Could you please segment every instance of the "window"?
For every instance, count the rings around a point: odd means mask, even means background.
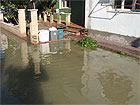
[[[125,0],[124,5],[124,9],[132,9],[133,3],[134,3],[133,0]]]
[[[115,5],[114,8],[121,8],[122,0],[115,0],[114,5]]]
[[[134,3],[133,0],[115,0],[114,7],[115,8],[121,8],[128,9],[132,9]]]
[[[70,0],[61,0],[61,4],[62,6],[60,7],[65,8],[70,8]]]
[[[110,0],[99,0],[99,3],[105,3],[103,4],[110,3]]]
[[[118,9],[125,10],[123,9],[127,10],[140,11],[140,0],[100,0],[101,5],[104,6],[112,6],[112,9]]]
[[[140,9],[140,0],[137,0],[136,3],[135,9]]]

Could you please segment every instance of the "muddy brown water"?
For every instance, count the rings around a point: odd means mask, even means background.
[[[97,49],[96,51],[81,48],[75,41],[66,41],[56,42],[39,45],[31,45],[17,38],[9,36],[6,32],[1,34],[2,39],[1,43],[1,47],[3,51],[3,57],[0,61],[1,61],[1,103],[4,104],[40,104],[58,104],[60,105],[65,104],[96,105],[140,105],[140,96],[139,98],[140,90],[140,84],[139,80],[140,74],[140,63],[139,59],[127,56],[123,56],[112,52],[101,49]]]

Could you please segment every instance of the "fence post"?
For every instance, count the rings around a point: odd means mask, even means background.
[[[53,15],[54,14],[50,13],[50,22],[52,25],[53,21]]]
[[[47,15],[44,11],[44,22],[47,22]]]
[[[38,26],[37,13],[38,10],[36,9],[30,9],[31,13],[31,17],[30,30],[30,39],[32,44],[38,44],[39,43],[38,36]]]
[[[0,11],[0,21],[4,21],[3,17],[3,13]]]
[[[19,27],[21,35],[21,37],[26,37],[26,27],[25,14],[25,9],[19,9],[18,12],[18,17],[19,23]]]
[[[41,20],[41,14],[39,14],[39,20]]]
[[[61,24],[61,14],[59,12],[57,15],[57,24]]]
[[[66,26],[70,25],[71,20],[70,17],[70,15],[72,14],[68,13],[66,15]]]

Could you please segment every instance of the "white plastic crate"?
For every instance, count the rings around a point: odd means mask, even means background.
[[[49,30],[39,30],[39,41],[41,42],[45,42],[49,41]]]

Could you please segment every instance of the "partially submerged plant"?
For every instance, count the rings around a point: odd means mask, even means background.
[[[71,38],[71,41],[74,41],[74,38]]]
[[[120,54],[121,55],[125,55],[125,53],[121,51]]]
[[[98,42],[94,40],[90,37],[89,37],[82,39],[80,42],[81,46],[84,47],[92,49],[96,49],[98,46]]]

